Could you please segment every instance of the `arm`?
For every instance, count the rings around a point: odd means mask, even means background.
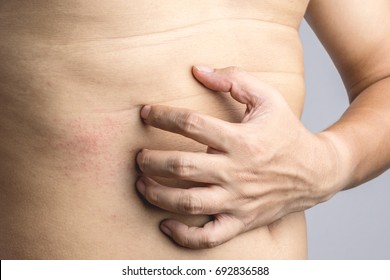
[[[375,177],[390,167],[390,53],[390,18],[388,14],[390,7],[390,2],[386,0],[370,1],[365,2],[352,0],[344,1],[329,0],[325,1],[317,0],[312,0],[306,14],[306,18],[334,61],[342,77],[348,93],[351,105],[339,121],[322,133],[332,144],[338,155],[339,165],[335,185],[339,189],[329,190],[332,192],[357,186]]]
[[[349,109],[337,123],[325,131],[315,135],[305,129],[278,92],[246,73],[233,68],[204,72],[194,69],[194,75],[204,86],[218,92],[229,92],[235,100],[247,105],[247,110],[241,124],[231,124],[186,110],[169,108],[164,106],[145,106],[141,113],[146,123],[159,128],[184,135],[209,146],[207,154],[177,152],[143,151],[136,157],[144,175],[137,184],[138,190],[153,204],[170,211],[189,214],[206,214],[215,215],[215,219],[201,228],[191,228],[177,221],[170,220],[161,222],[161,230],[183,246],[196,248],[216,246],[243,232],[266,225],[292,212],[304,210],[330,198],[339,191],[359,185],[386,170],[390,165],[390,105],[389,88],[390,58],[386,51],[390,49],[389,22],[388,12],[390,3],[386,0],[364,3],[352,0],[312,0],[307,12],[307,18],[331,55],[344,80],[352,103]],[[172,177],[184,180],[208,183],[203,188],[173,189],[159,185],[148,177],[153,175]]]

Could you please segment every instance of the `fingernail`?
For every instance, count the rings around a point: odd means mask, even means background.
[[[172,236],[172,234],[169,228],[162,224],[160,226],[161,231],[163,232],[170,237]]]
[[[142,178],[138,180],[136,184],[137,190],[143,195],[145,195],[146,184],[145,183],[143,179],[144,178]]]
[[[145,119],[148,117],[151,110],[151,106],[149,105],[145,105],[141,110],[141,116],[144,120]]]
[[[199,71],[205,73],[211,73],[215,72],[215,69],[205,66],[196,65],[198,66],[193,66]]]

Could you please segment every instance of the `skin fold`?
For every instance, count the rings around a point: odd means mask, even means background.
[[[329,198],[339,190],[356,186],[389,168],[389,97],[389,37],[388,1],[363,2],[354,0],[270,1],[266,0],[226,1],[134,1],[53,0],[47,1],[0,1],[0,258],[5,259],[303,259],[307,257],[306,228],[303,210]],[[329,52],[343,78],[352,103],[338,123],[318,135],[310,134],[298,121],[303,109],[305,90],[302,48],[298,30],[304,14]],[[193,65],[206,65],[216,69],[199,71]]]

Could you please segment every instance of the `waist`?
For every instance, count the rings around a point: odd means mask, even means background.
[[[33,252],[44,251],[48,257],[115,258],[179,257],[190,258],[233,258],[239,256],[234,252],[244,243],[248,245],[242,253],[242,258],[275,257],[272,251],[282,247],[292,239],[302,239],[303,215],[293,215],[280,225],[283,230],[277,243],[265,228],[249,233],[216,250],[195,252],[174,246],[157,231],[158,222],[171,214],[149,207],[138,198],[134,186],[137,175],[134,166],[136,153],[142,148],[156,149],[204,151],[205,147],[182,137],[145,127],[139,117],[139,109],[144,104],[156,103],[189,108],[230,121],[239,122],[245,109],[225,95],[217,94],[204,89],[191,77],[190,68],[192,64],[206,64],[216,67],[238,65],[278,88],[298,116],[302,109],[304,90],[299,48],[294,35],[286,31],[286,35],[273,37],[267,32],[273,47],[253,39],[254,32],[241,33],[246,24],[221,25],[208,29],[196,30],[196,36],[183,33],[172,42],[167,36],[142,38],[140,48],[134,45],[138,38],[124,38],[94,42],[74,42],[62,46],[52,42],[25,44],[30,39],[20,38],[14,49],[11,44],[0,48],[0,56],[9,58],[0,67],[1,78],[0,99],[3,105],[0,115],[0,170],[2,199],[1,203],[2,213],[8,213],[11,220],[2,216],[1,249],[8,243],[15,251],[22,250],[17,246],[35,243]],[[225,44],[233,27],[239,40],[228,45]],[[293,43],[291,49],[282,46],[290,35]],[[256,244],[259,254],[251,248]],[[159,253],[153,252],[153,248],[159,248]],[[79,243],[84,248],[76,248]]]
[[[176,216],[152,207],[139,198],[135,190],[136,173],[135,168],[136,153],[142,148],[172,150],[206,151],[206,147],[180,136],[145,127],[139,119],[140,104],[130,104],[130,109],[113,111],[95,111],[88,107],[83,108],[75,101],[75,113],[69,108],[59,108],[64,112],[58,113],[44,107],[38,113],[34,107],[25,111],[16,107],[12,115],[18,117],[11,119],[7,118],[8,109],[0,115],[0,147],[1,213],[7,213],[8,218],[2,217],[0,251],[11,253],[12,257],[33,258],[215,258],[300,258],[305,256],[305,228],[303,214],[297,214],[287,217],[275,227],[275,235],[271,234],[267,227],[262,228],[241,236],[222,246],[211,250],[194,251],[176,247],[158,229],[158,224],[164,218],[175,217],[191,224],[203,224],[206,217],[189,218]],[[232,121],[239,121],[244,109],[231,104],[227,98],[216,98],[215,93],[194,90],[187,98],[162,101],[170,105],[192,108]]]

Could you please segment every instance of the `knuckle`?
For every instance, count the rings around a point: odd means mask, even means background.
[[[153,204],[158,204],[160,200],[160,197],[158,192],[153,188],[146,188],[146,191],[145,196],[148,201]]]
[[[180,122],[181,128],[182,130],[188,132],[192,133],[197,131],[202,125],[202,121],[200,117],[194,113],[190,112],[189,112],[185,114],[181,123]]]
[[[250,132],[250,130],[246,130],[248,131],[244,131],[245,137],[243,137],[243,139],[240,144],[240,148],[248,154],[255,156],[263,153],[266,148],[262,145],[258,144],[261,143],[261,139],[259,139],[259,136],[255,134]]]
[[[184,247],[191,248],[193,247],[191,241],[188,236],[185,236],[181,239],[180,244]]]
[[[241,90],[241,85],[240,80],[239,82],[241,76],[244,71],[240,68],[235,66],[231,66],[226,69],[227,76],[230,84],[230,91],[233,92],[240,92]]]
[[[187,194],[183,194],[180,196],[178,206],[180,211],[185,213],[194,215],[202,213],[203,209],[203,207],[202,203],[200,199],[191,194],[185,193]]]
[[[200,247],[205,248],[213,248],[219,245],[220,244],[217,240],[213,235],[204,235],[200,243]]]
[[[168,160],[167,164],[167,168],[168,172],[172,175],[175,175],[179,177],[185,177],[189,176],[192,172],[194,168],[194,167],[193,163],[189,160],[179,156],[175,156]]]

